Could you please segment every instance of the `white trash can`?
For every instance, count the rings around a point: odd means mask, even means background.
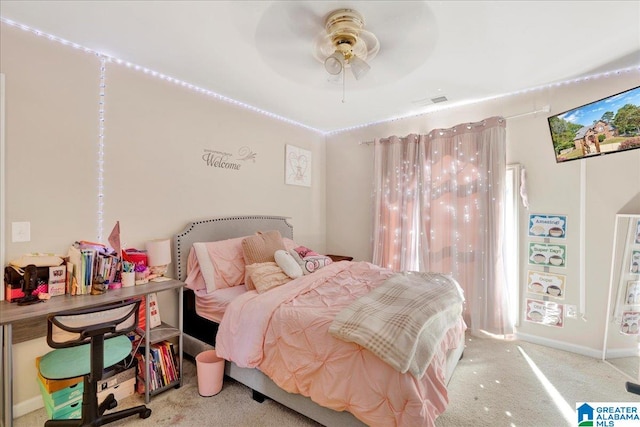
[[[201,396],[206,397],[214,396],[221,391],[223,383],[225,360],[217,356],[216,351],[214,350],[207,350],[200,353],[196,357],[196,361],[198,388],[198,391]]]

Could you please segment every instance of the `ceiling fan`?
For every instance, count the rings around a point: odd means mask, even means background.
[[[314,57],[324,64],[325,70],[332,76],[344,75],[345,69],[349,69],[357,81],[364,76],[371,68],[367,61],[373,59],[377,54],[380,48],[380,43],[374,34],[364,29],[365,23],[363,16],[358,12],[352,9],[339,9],[327,14],[324,30],[316,38],[314,44]]]

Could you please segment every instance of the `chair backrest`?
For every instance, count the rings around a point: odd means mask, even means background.
[[[48,323],[47,344],[53,348],[62,348],[88,344],[94,336],[103,335],[105,339],[133,331],[138,324],[138,317],[140,300],[130,300],[122,302],[85,309],[60,312],[49,316]]]

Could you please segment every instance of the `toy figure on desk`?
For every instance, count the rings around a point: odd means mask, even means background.
[[[91,295],[100,295],[105,293],[107,289],[104,278],[103,278],[101,274],[97,275],[92,284],[91,293]]]
[[[21,282],[23,291],[25,296],[17,299],[16,301],[19,306],[28,305],[43,302],[35,295],[32,294],[36,289],[38,285],[37,271],[37,267],[33,264],[28,264],[24,269],[24,276]]]

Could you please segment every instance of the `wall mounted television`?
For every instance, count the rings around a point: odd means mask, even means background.
[[[640,149],[640,86],[549,117],[548,122],[557,163],[568,161],[609,154],[613,154],[636,149]]]

